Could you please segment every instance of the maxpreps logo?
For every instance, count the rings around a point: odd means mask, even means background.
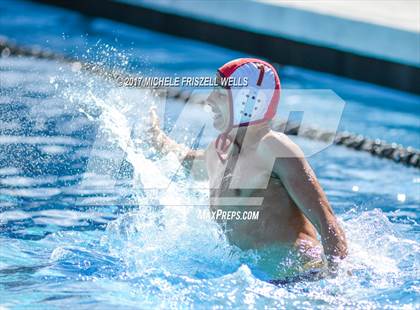
[[[227,221],[248,221],[252,220],[257,221],[259,218],[260,211],[233,211],[229,210],[229,211],[221,209],[217,209],[215,210],[199,210],[198,215],[199,218],[204,220]]]

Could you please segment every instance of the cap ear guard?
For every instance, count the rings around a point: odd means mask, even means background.
[[[233,126],[236,124],[240,126],[243,124],[248,124],[265,118],[266,110],[264,103],[268,100],[266,92],[263,90],[259,90],[255,88],[245,89],[245,88],[238,91],[235,98],[234,97],[234,101],[239,103],[233,106],[233,113],[238,114],[236,120],[235,118]]]

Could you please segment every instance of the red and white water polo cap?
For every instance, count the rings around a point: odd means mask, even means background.
[[[228,87],[230,111],[230,122],[229,127],[225,132],[229,132],[232,128],[241,126],[252,125],[270,120],[275,116],[280,96],[280,82],[278,74],[272,65],[264,61],[253,58],[238,58],[227,63],[217,70],[222,78],[233,78],[232,81],[244,81],[245,76],[248,80],[247,86],[236,86]]]
[[[217,137],[215,145],[218,156],[224,162],[226,159],[226,153],[232,142],[232,137],[229,136],[229,132],[235,127],[248,126],[271,120],[275,116],[280,96],[280,80],[278,75],[273,66],[266,62],[255,58],[238,58],[227,63],[217,70],[222,78],[232,78],[233,83],[239,82],[243,83],[245,77],[249,80],[246,86],[237,86],[227,87],[229,100],[230,118],[228,128]]]

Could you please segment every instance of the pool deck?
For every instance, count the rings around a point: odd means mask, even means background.
[[[41,2],[63,6],[94,16],[99,16],[171,34],[200,40],[260,56],[281,64],[293,65],[352,78],[415,93],[420,93],[420,1],[412,0],[399,1],[393,0],[379,1],[375,0],[319,1],[254,0],[228,1],[215,0],[209,1],[173,0],[120,0],[108,1],[92,0],[88,1],[76,0],[72,1],[60,0],[38,0]]]

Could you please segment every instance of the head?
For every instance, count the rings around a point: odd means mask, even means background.
[[[214,127],[223,133],[228,133],[238,128],[261,124],[269,122],[274,116],[276,112],[280,94],[280,82],[276,71],[271,65],[258,59],[248,58],[240,58],[227,63],[218,69],[216,80],[218,84],[209,96],[207,101],[214,114]],[[223,78],[232,78],[237,84],[240,80],[242,83],[247,79],[248,83],[245,85],[226,87],[221,87]]]

